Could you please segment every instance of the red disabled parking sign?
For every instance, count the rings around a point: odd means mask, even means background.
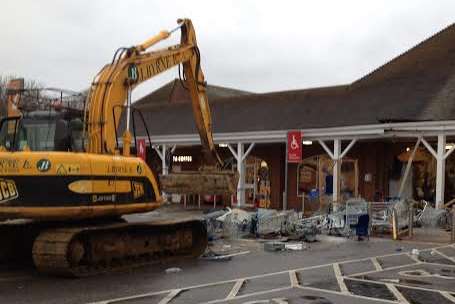
[[[139,139],[137,142],[138,145],[137,150],[137,156],[141,158],[145,161],[146,161],[146,144],[145,139]]]
[[[289,131],[287,135],[287,148],[288,162],[300,162],[302,158],[302,135],[300,131]]]

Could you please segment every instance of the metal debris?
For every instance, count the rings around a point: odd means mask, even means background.
[[[285,249],[285,244],[284,242],[272,241],[270,242],[268,242],[264,243],[264,250],[267,251],[271,252],[282,251]]]
[[[202,259],[216,261],[228,261],[232,259],[232,257],[242,255],[248,254],[251,252],[249,251],[245,251],[228,254],[221,254],[211,251],[206,252],[201,258]]]
[[[168,274],[173,273],[177,273],[182,271],[182,269],[177,267],[170,267],[172,268],[168,268],[164,271]]]
[[[239,239],[249,236],[264,238],[278,238],[283,236],[287,236],[292,239],[312,242],[316,240],[316,235],[320,233],[320,228],[322,221],[322,217],[318,216],[309,218],[302,218],[302,213],[298,213],[294,211],[279,211],[259,208],[254,212],[250,212],[240,209],[225,208],[220,210],[215,210],[204,215],[206,221],[209,240],[215,240],[221,238]]]
[[[328,213],[324,217],[323,223],[321,228],[329,234],[332,234],[344,236],[351,236],[355,234],[355,228],[358,223],[360,216],[368,214],[368,202],[362,200],[356,199],[352,199],[347,201],[344,205],[341,205],[337,211]]]
[[[300,242],[301,243],[286,243],[285,245],[285,249],[288,250],[299,251],[304,250],[306,249],[306,245],[305,247],[304,243]]]
[[[426,201],[423,209],[418,220],[419,224],[420,224],[424,227],[430,227],[434,228],[436,227],[446,229],[451,226],[450,213],[447,209],[436,209],[429,205]]]
[[[275,241],[272,241],[264,243],[264,250],[267,251],[271,252],[284,251],[286,250],[291,251],[299,251],[307,249],[306,245],[302,242],[287,242]]]
[[[413,256],[417,256],[417,258],[420,254],[420,250],[416,249],[412,249],[411,252],[411,253]]]

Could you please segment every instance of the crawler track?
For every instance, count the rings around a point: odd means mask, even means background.
[[[17,247],[8,249],[9,253],[20,250],[17,254],[28,256],[22,250],[27,250],[30,257],[30,248],[33,262],[38,271],[45,274],[72,277],[79,277],[90,276],[102,273],[124,270],[149,264],[180,258],[200,256],[205,250],[207,245],[207,234],[204,224],[196,219],[178,222],[128,223],[108,223],[92,225],[52,226],[40,226],[39,232],[35,229],[26,229],[33,232],[34,241],[24,248]]]

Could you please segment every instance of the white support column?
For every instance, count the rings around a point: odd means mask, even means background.
[[[156,151],[162,162],[162,173],[163,175],[167,175],[168,173],[168,168],[166,162],[166,144],[163,144],[161,147],[161,152],[159,146],[152,146],[152,148]],[[162,192],[163,199],[166,201],[167,201],[167,194],[164,192]],[[184,205],[186,208],[186,196],[184,196]],[[175,149],[175,146],[172,148]]]
[[[425,139],[425,138],[422,137],[421,140],[424,145],[433,156],[437,159],[437,153]]]
[[[436,185],[436,208],[443,208],[444,204],[445,177],[445,151],[446,139],[446,135],[442,134],[439,134],[438,137],[437,156],[436,161],[437,159]]]
[[[336,206],[339,202],[339,197],[340,193],[339,184],[340,164],[341,144],[341,140],[337,139],[334,139],[334,146],[333,159],[334,163],[333,170],[333,198],[334,210],[337,210]]]
[[[253,148],[256,143],[251,143],[246,152],[245,151],[244,143],[239,142],[237,145],[237,151],[234,150],[230,144],[228,144],[228,147],[237,162],[237,170],[239,174],[239,180],[237,188],[237,206],[239,207],[245,204],[245,167],[244,162],[246,158]]]
[[[239,207],[244,204],[245,204],[245,174],[243,158],[244,158],[244,144],[242,143],[238,143],[237,148],[237,168],[239,175],[239,180],[237,190],[237,206]]]
[[[354,137],[350,142],[346,148],[342,151],[341,147],[342,139],[334,139],[334,145],[333,154],[330,148],[326,145],[324,141],[318,140],[320,144],[326,152],[334,162],[333,171],[333,195],[332,197],[334,206],[334,210],[337,210],[340,197],[340,172],[341,162],[342,158],[346,156],[347,154],[357,141]]]
[[[162,172],[164,175],[165,159],[165,150],[166,152],[165,148],[160,151],[160,147],[158,146],[153,145],[152,148],[156,151],[162,162]]]
[[[161,152],[159,146],[152,146],[152,148],[156,151],[162,162],[162,173],[163,175],[167,175],[169,173],[169,169],[166,163],[167,145],[165,144],[164,143],[161,147]],[[176,147],[176,145],[173,145],[171,149],[171,153],[173,153],[175,151]]]
[[[333,161],[334,157],[334,156],[332,152],[328,147],[322,140],[318,140],[318,141],[323,148]]]
[[[167,175],[169,173],[166,161],[166,144],[163,144],[162,147],[162,159],[161,157],[162,163],[162,173],[163,175]]]

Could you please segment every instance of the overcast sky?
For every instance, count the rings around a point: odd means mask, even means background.
[[[0,75],[12,74],[40,81],[48,86],[79,90],[87,88],[93,77],[103,65],[111,60],[114,52],[118,47],[136,44],[163,29],[172,29],[178,17],[187,17],[193,20],[202,57],[202,67],[209,83],[256,92],[262,92],[295,89],[348,83],[360,77],[455,21],[455,0],[440,0],[326,1],[249,0],[225,1],[117,0],[80,0],[76,1],[50,0],[2,0],[0,23]],[[175,68],[143,85],[133,95],[137,98],[178,76]],[[171,42],[177,42],[180,35],[176,35]]]

